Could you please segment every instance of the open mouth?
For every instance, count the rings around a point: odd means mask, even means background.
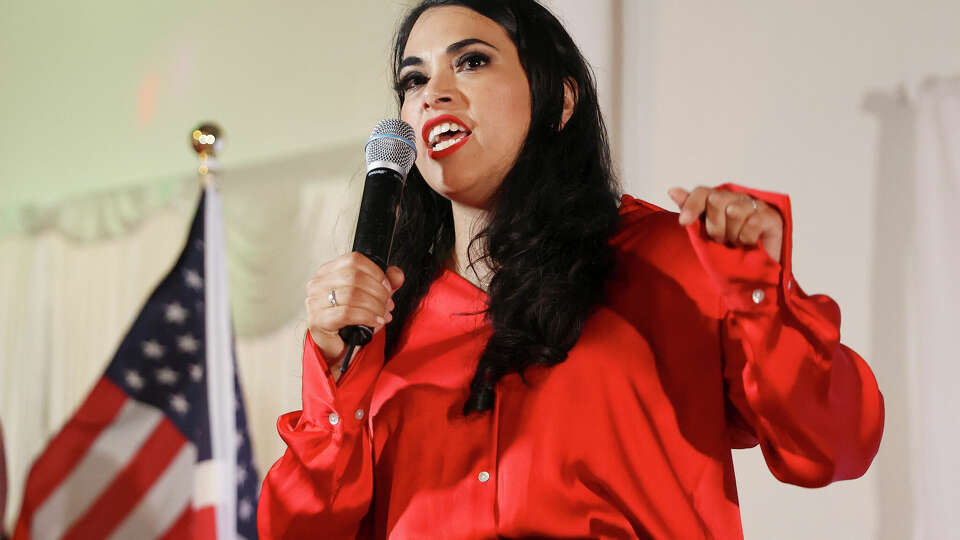
[[[424,125],[422,136],[428,147],[428,155],[432,158],[437,159],[451,154],[467,142],[472,132],[467,128],[463,124],[459,119],[452,115],[443,115],[430,120]]]

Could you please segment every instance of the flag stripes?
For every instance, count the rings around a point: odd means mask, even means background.
[[[164,420],[160,421],[149,437],[121,470],[117,471],[111,483],[97,497],[94,491],[91,495],[97,499],[80,519],[76,521],[64,537],[64,540],[81,540],[92,537],[106,537],[137,505],[151,487],[165,472],[173,460],[178,457],[186,441],[171,422]],[[183,477],[189,482],[189,473]]]
[[[25,489],[21,512],[32,511],[45,501],[74,468],[97,438],[100,432],[105,426],[109,425],[127,401],[127,397],[125,393],[107,380],[101,379],[67,425],[56,435],[43,453],[36,461],[31,472],[30,480]],[[92,395],[98,395],[99,399],[92,399]]]
[[[46,501],[39,504],[33,522],[32,533],[35,538],[60,538],[69,526],[82,517],[93,502],[93,498],[106,488],[120,469],[131,461],[141,446],[162,420],[163,415],[155,409],[131,400],[127,400],[111,424],[98,427],[101,433],[76,465]]]
[[[120,527],[108,537],[112,540],[133,540],[152,537],[155,531],[164,531],[172,527],[177,521],[184,509],[189,509],[191,494],[189,490],[182,489],[182,485],[191,483],[196,456],[196,449],[188,444],[182,446],[180,451],[151,487],[146,496],[123,521]]]
[[[157,540],[177,540],[187,538],[191,538],[198,539],[202,537],[192,534],[193,519],[194,513],[188,505],[180,514],[174,524]],[[215,538],[215,536],[209,536],[208,538]]]
[[[178,262],[151,295],[92,392],[34,464],[29,475],[13,540],[54,539],[74,540],[180,538],[199,540],[223,540],[257,537],[254,511],[257,483],[247,436],[243,398],[236,375],[229,310],[220,208],[216,192],[208,184]]]

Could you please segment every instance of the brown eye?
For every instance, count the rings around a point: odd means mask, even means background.
[[[476,70],[488,64],[490,60],[487,55],[480,53],[468,53],[458,60],[457,67],[464,70]]]
[[[405,93],[418,87],[426,83],[427,79],[422,73],[416,72],[411,72],[402,77],[396,87],[396,91]]]

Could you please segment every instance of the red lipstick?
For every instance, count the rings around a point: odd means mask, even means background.
[[[443,114],[427,121],[423,126],[421,133],[422,138],[427,148],[427,155],[433,159],[439,159],[450,155],[464,145],[469,139],[472,133],[467,127],[465,123],[457,117],[451,114]],[[467,130],[463,132],[464,135],[457,143],[442,150],[436,151],[433,150],[429,140],[430,132],[438,125],[443,123],[454,123]]]

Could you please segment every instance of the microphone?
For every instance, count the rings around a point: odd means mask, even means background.
[[[365,146],[367,170],[352,250],[366,256],[385,271],[390,252],[400,199],[406,178],[416,159],[415,135],[411,126],[399,119],[384,119],[377,124]],[[357,348],[368,343],[372,339],[373,331],[369,326],[354,325],[341,328],[338,333],[347,345],[347,352],[341,365],[341,375],[346,372],[350,359]]]

